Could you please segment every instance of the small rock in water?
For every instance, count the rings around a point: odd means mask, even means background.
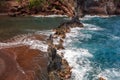
[[[99,80],[107,80],[102,77],[99,77]]]

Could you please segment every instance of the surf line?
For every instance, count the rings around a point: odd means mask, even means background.
[[[63,79],[62,80],[70,79],[72,71],[71,73],[71,70],[72,69],[69,65],[69,64],[65,58],[64,60],[64,53],[58,51],[61,50],[65,49],[63,45],[64,41],[64,40],[66,37],[66,33],[70,33],[71,32],[71,28],[74,28],[79,27],[79,28],[83,27],[83,24],[79,22],[73,21],[68,21],[70,22],[65,22],[56,28],[54,29],[53,30],[54,33],[50,35],[48,39],[47,40],[48,47],[47,51],[48,57],[48,64],[47,68],[48,72],[49,80],[57,80],[55,79],[59,80]]]

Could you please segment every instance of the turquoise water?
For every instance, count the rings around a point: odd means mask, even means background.
[[[96,26],[98,26],[104,30],[91,31],[89,30],[80,30],[84,33],[82,34],[90,34],[93,36],[90,39],[81,41],[84,42],[76,47],[80,48],[79,47],[88,49],[90,53],[92,53],[94,56],[95,57],[90,60],[95,63],[97,63],[95,64],[101,67],[101,69],[109,68],[113,68],[120,69],[120,17],[112,17],[110,18],[105,19],[99,18],[93,18],[89,20],[85,21],[82,21],[85,23],[92,24]]]
[[[98,80],[99,77],[103,77],[108,80],[120,80],[120,16],[113,16],[115,17],[106,18],[94,17],[90,17],[86,19],[88,20],[82,20],[83,24],[84,22],[85,28],[83,29],[77,29],[73,30],[73,32],[74,36],[70,36],[67,38],[72,40],[69,42],[68,43],[66,47],[67,47],[66,52],[66,57],[70,64],[73,68],[72,80]]]

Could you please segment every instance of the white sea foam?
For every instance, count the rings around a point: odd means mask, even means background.
[[[96,17],[105,18],[107,18],[115,16],[115,15],[110,16],[104,15],[100,16],[96,15],[91,16],[93,15],[86,15],[82,18],[79,19],[84,20],[89,20]]]
[[[101,28],[98,26],[90,24],[85,24],[87,23],[83,24],[84,26],[85,31],[86,30],[90,30],[94,31],[99,30],[103,30],[105,29]]]
[[[20,42],[8,43],[1,43],[0,41],[0,49],[5,48],[12,46],[19,45],[20,43]]]
[[[87,71],[91,70],[90,61],[86,58],[89,57],[94,57],[87,51],[89,50],[83,49],[72,49],[68,48],[65,50],[64,51],[65,54],[64,55],[65,59],[69,62],[69,64],[72,68],[72,78],[70,79],[75,80],[81,80],[79,79],[83,80],[84,77],[87,72]]]
[[[69,63],[69,64],[72,68],[72,75],[71,80],[88,80],[87,76],[86,75],[93,70],[94,70],[92,66],[91,67],[91,63],[88,58],[92,58],[94,57],[87,49],[79,48],[74,47],[72,44],[73,43],[79,40],[77,39],[79,35],[79,39],[82,40],[91,39],[92,37],[92,35],[90,34],[84,34],[79,31],[82,29],[77,29],[77,28],[75,29],[71,29],[71,33],[68,33],[64,43],[66,48],[60,52],[64,53],[64,57]],[[120,80],[120,70],[112,69],[105,69],[102,73],[101,70],[101,67],[100,69],[96,69],[99,70],[100,70],[100,71],[98,71],[98,74],[100,75],[94,74],[93,73],[94,77],[94,80],[99,79],[97,78],[102,77],[107,80]],[[92,26],[93,27],[92,29],[86,28],[88,30],[104,30],[100,28],[93,25]],[[115,39],[117,39],[119,38],[115,36],[111,36]],[[87,24],[85,25],[90,27],[89,24]],[[99,72],[100,72],[101,72],[100,74]]]
[[[53,40],[53,44],[58,45],[59,43],[60,37],[55,38]]]
[[[97,15],[92,16],[90,15],[86,15],[82,18],[79,19],[82,20],[89,20],[95,17],[101,17]]]
[[[114,40],[119,40],[120,38],[119,36],[111,35],[111,38]]]
[[[27,34],[29,35],[26,35],[22,36],[17,39],[17,37],[13,37],[15,38],[14,42],[5,42],[7,43],[0,42],[0,49],[5,48],[7,48],[17,46],[25,45],[30,46],[31,49],[38,49],[44,52],[48,51],[47,50],[48,45],[47,44],[45,41],[42,41],[33,39],[30,37],[28,37],[32,35]]]
[[[47,46],[48,48],[47,44],[42,41],[36,40],[26,39],[22,41],[12,42],[4,43],[0,43],[0,50],[2,48],[6,48],[15,46],[26,45],[30,46],[31,49],[38,49],[42,51],[46,51],[45,52],[47,51]]]
[[[67,17],[65,18],[63,19],[66,20],[70,21],[72,18]]]
[[[46,53],[48,45],[42,41],[36,40],[27,39],[22,42],[21,43],[21,44],[28,45],[29,45],[31,49],[38,49],[42,51],[45,51]]]
[[[41,34],[49,36],[49,35],[55,33],[51,31],[53,30],[42,30],[40,31],[36,31],[35,34],[39,34],[37,35]]]
[[[87,51],[89,50],[84,49],[80,48],[82,49],[71,49],[73,48],[69,49],[71,48],[66,48],[66,49],[61,51],[63,54],[64,52],[64,57],[69,63],[69,64],[72,68],[72,75],[71,80],[83,80],[85,75],[87,75],[85,74],[93,68],[90,66],[90,61],[86,58],[89,57],[94,57]]]
[[[55,15],[31,15],[34,17],[52,17],[50,18],[54,17],[52,18],[57,17],[67,17],[67,15],[57,15],[53,14]]]
[[[62,53],[60,52],[64,53],[64,57],[68,62],[69,64],[72,68],[72,75],[71,80],[83,80],[85,75],[88,74],[86,73],[92,69],[92,67],[90,65],[91,62],[87,59],[88,57],[91,58],[93,57],[93,55],[89,53],[90,52],[86,49],[80,48],[76,48],[72,46],[72,43],[78,41],[78,38],[76,37],[83,35],[81,36],[85,36],[85,37],[87,36],[83,34],[79,31],[83,29],[81,28],[72,28],[70,33],[68,33],[66,34],[66,38],[64,43],[65,47],[65,50],[61,50],[61,52],[59,49],[58,53]],[[87,38],[91,38],[91,34],[90,36],[89,34]]]
[[[64,41],[65,49],[66,50],[57,51],[60,53],[64,53],[64,57],[69,63],[69,64],[72,68],[72,75],[71,80],[98,80],[99,77],[102,77],[107,80],[120,80],[120,70],[112,69],[106,69],[103,71],[102,72],[101,66],[97,65],[97,67],[93,67],[94,61],[93,62],[89,61],[92,59],[94,60],[94,55],[92,55],[89,51],[89,50],[82,48],[79,47],[80,43],[82,43],[84,39],[84,41],[86,41],[90,39],[92,39],[92,37],[95,37],[90,33],[85,33],[87,32],[83,33],[79,31],[85,31],[83,30],[87,31],[85,30],[92,32],[90,31],[94,32],[95,30],[96,34],[100,34],[102,33],[97,33],[97,31],[101,30],[105,30],[105,28],[101,28],[100,26],[96,26],[91,24],[84,24],[84,28],[75,28],[71,29],[71,32],[66,34],[65,43]],[[86,19],[86,20],[90,19],[94,17],[101,17],[99,16],[88,16],[83,19],[83,20]],[[115,36],[111,36],[113,35],[109,36],[114,39],[119,39],[119,37]],[[119,52],[119,49],[116,51]]]
[[[99,77],[103,77],[107,80],[120,80],[120,70],[118,70],[113,68],[111,69],[106,69],[97,76]]]
[[[75,37],[79,35],[78,31],[82,29],[80,28],[75,28],[71,29],[71,32],[66,34],[67,39],[68,38],[71,37]]]

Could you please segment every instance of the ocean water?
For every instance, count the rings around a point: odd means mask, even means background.
[[[64,44],[66,48],[66,49],[62,51],[65,53],[64,57],[66,58],[72,68],[72,75],[71,80],[98,80],[100,76],[101,77],[105,78],[107,80],[120,80],[120,16],[115,16],[107,18],[103,18],[96,16],[93,17],[87,16],[86,17],[82,19],[82,21],[85,27],[83,28],[75,28],[71,30],[71,33],[68,33]]]
[[[99,77],[102,77],[106,79],[107,80],[120,80],[120,16],[115,16],[107,18],[102,18],[98,16],[87,16],[82,19],[82,23],[83,23],[85,27],[83,28],[75,28],[71,29],[71,33],[67,33],[64,45],[66,49],[61,51],[64,52],[64,56],[67,60],[72,68],[72,76],[70,80],[98,80]],[[24,36],[20,36],[19,40],[18,40],[15,42],[6,43],[0,42],[0,49],[5,47],[12,47],[16,45],[20,45],[23,44],[28,45],[33,49],[39,49],[46,52],[47,50],[47,44],[44,42],[43,42],[26,37],[33,34],[35,34],[39,35],[40,34],[44,34],[49,36],[49,34],[52,34],[52,31],[50,30],[49,29],[57,27],[61,22],[68,19],[69,18],[66,18],[63,20],[63,18],[33,18],[35,17],[29,18],[11,18],[5,17],[7,18],[0,18],[0,40],[3,40],[11,38],[18,35],[25,34]],[[27,32],[27,36],[26,34]]]

